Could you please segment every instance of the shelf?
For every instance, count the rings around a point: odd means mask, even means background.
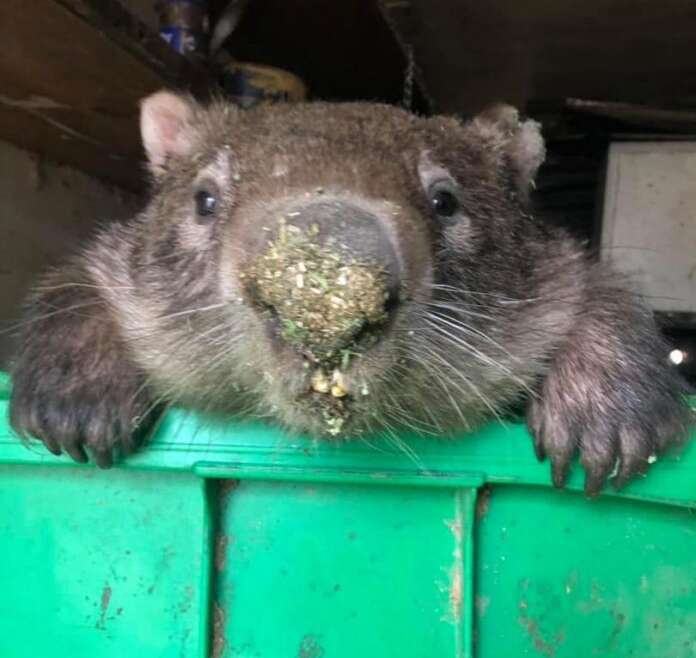
[[[133,17],[116,0],[34,0],[30,3],[19,0],[6,0],[0,4],[0,41],[3,51],[0,61],[0,138],[61,163],[71,165],[105,180],[136,191],[142,188],[145,178],[141,165],[142,155],[137,126],[138,100],[162,86],[195,89],[205,86],[206,74],[170,48],[153,30]]]

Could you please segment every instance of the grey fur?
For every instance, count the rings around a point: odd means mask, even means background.
[[[325,435],[322,419],[306,398],[311,378],[300,354],[276,338],[249,298],[241,276],[250,258],[264,250],[273,218],[306,200],[359,206],[376,217],[391,240],[400,263],[403,292],[397,312],[379,343],[354,360],[346,376],[351,413],[341,434],[387,431],[403,426],[434,435],[473,427],[529,397],[529,423],[538,456],[552,460],[554,482],[562,487],[571,458],[578,452],[587,473],[586,492],[596,493],[618,460],[620,483],[646,468],[650,456],[682,438],[691,419],[683,398],[686,388],[665,360],[666,351],[649,312],[619,276],[593,261],[571,237],[537,223],[527,210],[528,190],[544,152],[537,124],[519,121],[515,110],[503,107],[465,124],[451,118],[419,118],[395,108],[370,104],[316,104],[264,107],[245,112],[220,102],[204,108],[187,98],[176,97],[174,123],[145,136],[155,181],[151,202],[131,223],[106,229],[68,265],[47,275],[29,302],[22,349],[13,372],[12,424],[21,435],[40,437],[53,452],[64,450],[83,460],[85,446],[106,466],[116,445],[131,451],[135,434],[161,405],[180,404],[212,413],[272,418],[290,429]],[[445,179],[462,206],[456,221],[444,224],[434,216],[425,192],[433,180]],[[219,201],[215,217],[207,222],[196,216],[193,195],[201,188],[214,189]],[[155,100],[166,107],[172,96],[161,95]]]

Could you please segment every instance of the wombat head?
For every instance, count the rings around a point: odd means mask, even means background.
[[[513,400],[539,368],[520,355],[521,322],[533,322],[533,313],[520,310],[538,287],[533,264],[543,256],[541,230],[526,212],[529,189],[545,152],[537,123],[520,121],[514,109],[500,106],[466,123],[450,117],[421,118],[393,107],[374,104],[306,104],[262,107],[244,111],[220,101],[204,107],[187,97],[160,91],[142,103],[141,131],[155,185],[150,204],[133,226],[131,268],[137,299],[123,315],[136,357],[167,397],[208,409],[273,416],[292,428],[320,435],[345,435],[405,425],[424,432],[466,426]],[[541,329],[524,347],[531,354],[547,339]]]

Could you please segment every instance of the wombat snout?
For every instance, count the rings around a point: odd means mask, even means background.
[[[255,306],[276,333],[288,344],[314,362],[327,363],[337,360],[344,351],[360,352],[379,340],[398,304],[399,290],[399,268],[395,251],[379,218],[370,212],[342,201],[323,201],[292,208],[279,216],[262,253],[253,258],[243,274],[247,291]]]

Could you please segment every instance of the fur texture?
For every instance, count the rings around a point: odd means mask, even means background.
[[[266,248],[275,218],[292,210],[331,204],[368,211],[389,238],[399,263],[402,292],[395,314],[378,342],[352,360],[344,375],[350,411],[340,436],[395,431],[399,426],[434,434],[470,428],[530,398],[529,424],[539,458],[551,458],[554,482],[562,487],[570,461],[578,451],[587,474],[586,491],[595,494],[618,462],[620,483],[646,468],[650,456],[683,437],[690,418],[684,399],[685,386],[669,366],[651,314],[616,274],[596,263],[567,235],[537,223],[527,210],[528,191],[545,152],[537,124],[519,121],[516,111],[503,107],[465,123],[447,117],[419,118],[395,108],[371,104],[315,104],[263,107],[243,112],[221,102],[204,108],[187,98],[163,92],[144,101],[141,125],[155,183],[149,206],[128,224],[107,229],[67,266],[47,275],[28,304],[23,346],[13,372],[12,425],[21,435],[39,437],[54,453],[63,450],[82,461],[87,447],[102,465],[110,464],[113,447],[131,451],[136,436],[160,406],[176,403],[212,413],[273,418],[288,428],[323,435],[326,429],[309,392],[311,384],[305,358],[280,338],[250,298],[243,278],[248,262]],[[433,190],[444,188],[457,199],[457,211],[445,220],[433,211]],[[201,191],[216,199],[215,212],[205,217],[197,212],[196,197]]]

